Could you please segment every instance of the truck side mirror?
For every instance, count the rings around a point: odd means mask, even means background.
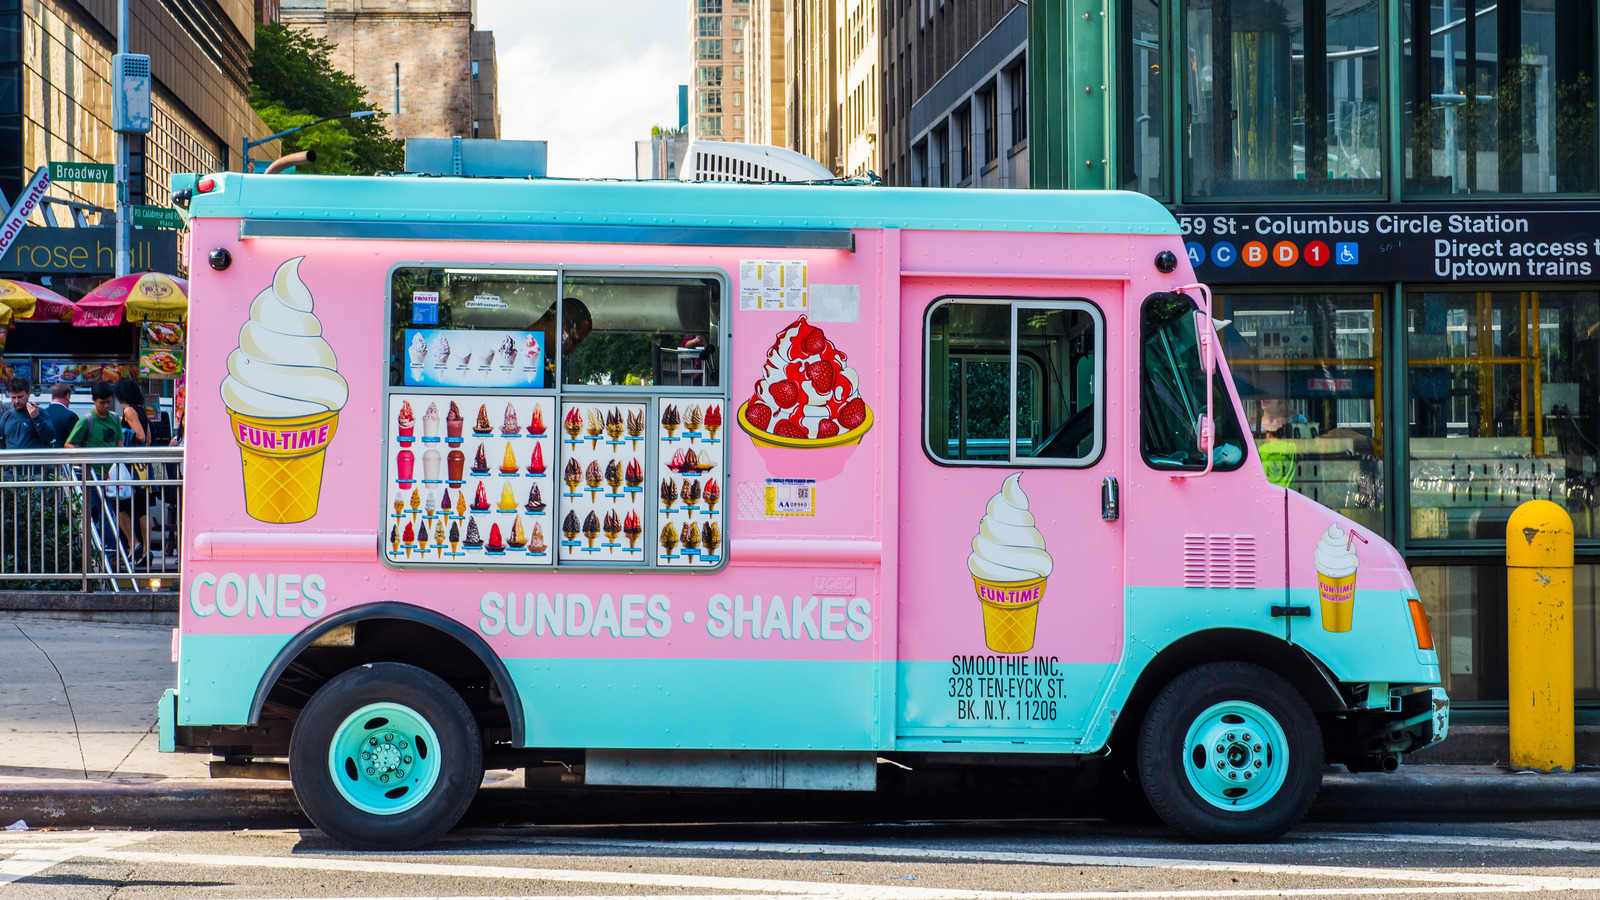
[[[1214,324],[1208,312],[1202,311],[1197,313],[1197,321],[1196,325],[1199,350],[1203,371],[1208,374],[1215,373],[1217,366],[1217,354],[1216,350],[1218,337],[1216,333]]]

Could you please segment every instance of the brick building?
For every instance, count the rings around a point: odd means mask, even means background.
[[[481,135],[485,118],[492,119],[498,136],[498,111],[487,117],[479,114],[479,98],[484,94],[472,78],[476,5],[472,0],[280,0],[283,24],[307,30],[333,44],[332,63],[350,74],[366,89],[369,101],[388,113],[387,126],[393,137],[473,137],[475,120]],[[492,36],[488,38],[488,79],[494,77]],[[486,79],[480,59],[478,84]]]

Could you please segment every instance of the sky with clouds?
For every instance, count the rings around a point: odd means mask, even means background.
[[[549,176],[635,178],[634,141],[648,138],[652,124],[673,127],[677,124],[677,85],[686,83],[689,73],[688,0],[612,0],[603,4],[565,0],[478,0],[478,28],[495,32],[503,139],[547,140]]]

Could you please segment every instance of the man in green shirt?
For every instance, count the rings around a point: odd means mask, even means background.
[[[114,393],[111,385],[105,382],[97,382],[92,386],[93,412],[79,419],[64,443],[66,448],[90,448],[117,447],[121,445],[121,423],[110,413]]]

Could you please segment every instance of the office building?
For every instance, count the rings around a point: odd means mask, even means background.
[[[168,178],[175,172],[220,171],[237,162],[237,149],[244,136],[260,137],[268,132],[247,102],[248,53],[254,42],[255,9],[251,0],[130,0],[130,51],[150,54],[153,79],[153,126],[148,135],[132,138],[130,197],[134,203],[165,205],[169,196]],[[111,130],[111,62],[116,49],[116,3],[109,0],[81,3],[70,0],[32,0],[0,8],[0,111],[0,192],[13,201],[32,172],[51,161],[113,163],[115,159],[115,136]],[[112,185],[62,182],[51,187],[51,195],[108,209],[114,205]]]
[[[691,138],[727,141],[746,141],[747,128],[745,48],[747,26],[751,13],[751,0],[687,0],[690,6],[691,86],[692,102],[689,130]]]
[[[1124,187],[1146,192],[1174,210],[1198,277],[1212,286],[1229,361],[1258,450],[1273,480],[1316,499],[1402,549],[1427,609],[1446,685],[1457,708],[1502,716],[1507,696],[1505,525],[1512,510],[1530,498],[1554,500],[1571,514],[1577,538],[1575,666],[1580,707],[1600,708],[1600,321],[1600,199],[1600,121],[1597,117],[1600,9],[1587,0],[1114,0],[1108,22],[1084,21],[1063,5],[1034,3],[1029,37],[1034,105],[1030,174],[1035,187]]]
[[[884,39],[880,43],[883,178],[892,185],[1021,188],[1028,186],[1027,44],[1029,8],[1016,0],[885,0],[882,10]]]
[[[747,109],[747,135],[749,142],[777,146],[788,146],[788,119],[785,107],[788,66],[785,45],[785,9],[790,0],[751,0],[749,21],[746,32],[748,90],[746,95]]]

